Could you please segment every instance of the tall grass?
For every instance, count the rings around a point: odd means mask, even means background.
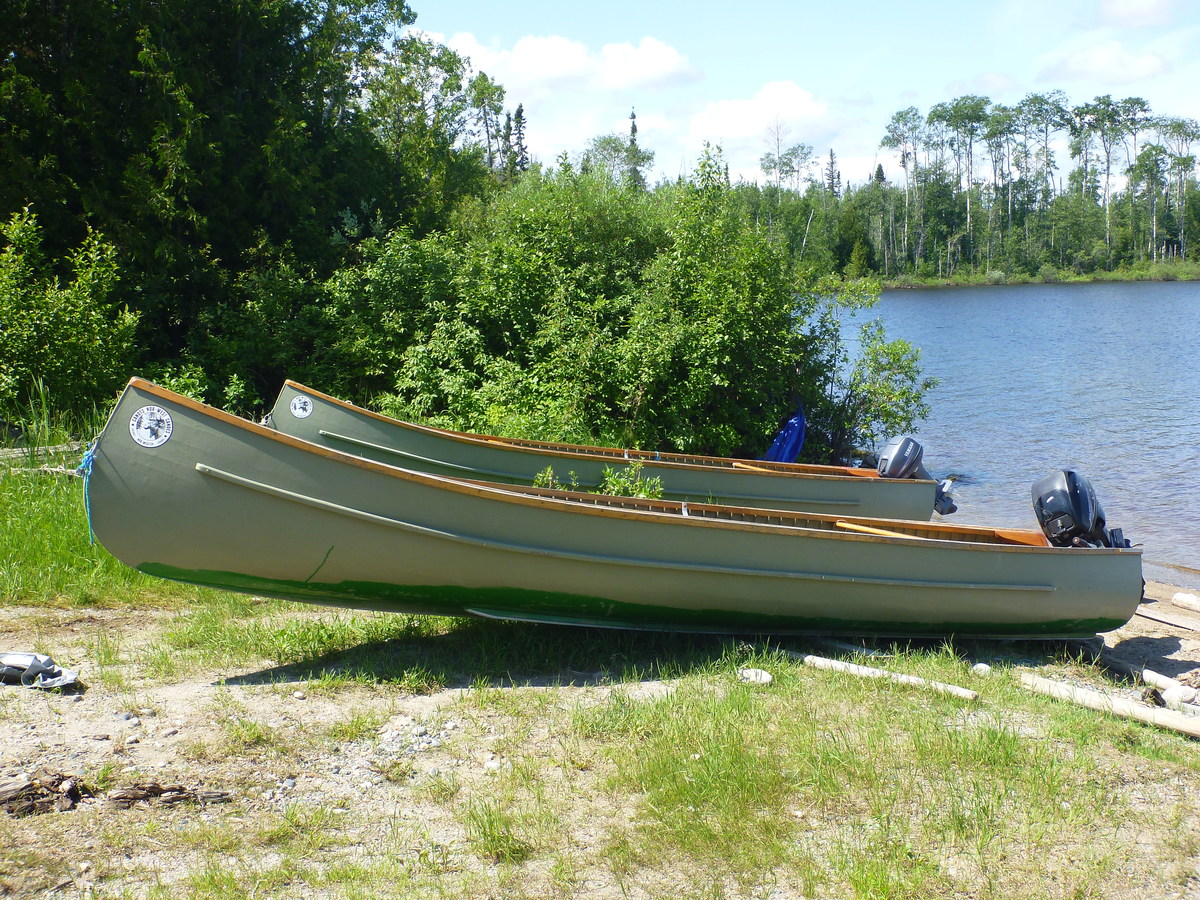
[[[38,467],[0,465],[0,604],[40,607],[110,607],[139,602],[152,596],[157,605],[171,607],[183,600],[196,597],[199,589],[169,583],[143,575],[116,560],[90,538],[84,502],[82,479],[39,471],[40,467],[74,467],[80,454],[59,455],[38,459]]]

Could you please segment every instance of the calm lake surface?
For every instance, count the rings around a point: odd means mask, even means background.
[[[873,312],[885,322],[889,338],[904,338],[921,348],[924,372],[942,380],[928,398],[932,411],[916,433],[925,448],[925,467],[937,478],[956,472],[962,479],[953,492],[959,507],[951,522],[1038,527],[1031,506],[1032,482],[1059,469],[1073,469],[1091,480],[1111,526],[1123,528],[1128,539],[1143,546],[1145,578],[1200,589],[1200,283],[1127,283],[1123,284],[1002,286],[886,292]]]

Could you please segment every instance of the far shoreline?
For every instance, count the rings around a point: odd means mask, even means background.
[[[1184,262],[1152,264],[1148,269],[1120,270],[1082,275],[1057,272],[1053,275],[1039,276],[1011,276],[996,270],[986,274],[955,277],[928,277],[904,276],[876,279],[881,290],[917,290],[974,287],[998,287],[1028,285],[1084,285],[1101,283],[1200,282],[1200,263],[1188,261]]]

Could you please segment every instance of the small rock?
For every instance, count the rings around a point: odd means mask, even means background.
[[[107,734],[92,734],[92,739],[99,741],[106,741],[111,740],[111,735]]]
[[[140,718],[136,716],[131,716],[127,721],[130,727],[138,727],[142,724]]]
[[[738,670],[738,679],[743,683],[749,684],[766,685],[772,683],[773,677],[770,673],[764,670],[755,668],[743,668]]]
[[[992,670],[990,665],[981,662],[976,664],[971,667],[971,673],[977,676],[984,677],[989,676]]]
[[[290,778],[285,778],[282,782],[282,787],[286,789],[293,789],[296,785],[296,779],[288,777]]]
[[[490,772],[496,772],[500,770],[502,765],[500,759],[491,759],[484,763],[484,770]]]
[[[162,732],[162,737],[170,737],[175,735],[179,733],[179,729],[172,727],[168,728]]]
[[[128,711],[118,712],[117,717],[122,720],[128,721],[134,718],[134,714]]]
[[[1196,689],[1188,686],[1169,687],[1162,691],[1162,698],[1168,707],[1174,706],[1184,703],[1191,703],[1196,699],[1197,695]]]
[[[302,691],[295,691],[292,695],[294,699],[299,700],[306,700],[306,694]]]
[[[1185,592],[1176,592],[1172,597],[1172,602],[1183,607],[1195,610],[1200,610],[1200,598],[1196,594]]]
[[[69,697],[69,702],[74,703],[78,703],[83,702],[84,698],[82,694],[74,694]]]
[[[135,735],[129,735],[124,738],[124,743],[127,745],[131,745],[140,743],[140,738]]]
[[[418,725],[414,727],[412,734],[419,737],[426,735],[428,731],[425,725]]]

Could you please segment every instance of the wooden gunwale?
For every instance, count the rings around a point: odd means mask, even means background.
[[[489,444],[521,449],[547,456],[567,457],[582,455],[596,456],[626,462],[638,461],[648,466],[665,466],[695,470],[715,469],[734,469],[748,475],[800,474],[821,479],[844,479],[881,478],[874,470],[849,467],[774,462],[762,460],[745,461],[709,456],[659,452],[500,437],[492,435],[468,433],[399,420],[350,403],[288,379],[285,385],[305,394],[310,394],[336,406],[390,425],[468,444]],[[326,434],[336,439],[346,439],[342,435]],[[929,481],[925,479],[909,479],[916,481]]]
[[[128,386],[273,441],[342,463],[393,477],[432,484],[451,491],[478,496],[502,495],[507,502],[530,506],[555,506],[567,502],[580,514],[674,522],[683,514],[697,525],[751,531],[777,532],[779,528],[804,531],[807,536],[845,541],[884,542],[925,546],[939,542],[988,552],[1057,553],[1068,552],[1050,546],[1040,532],[992,529],[983,527],[909,520],[853,518],[858,523],[892,531],[896,537],[840,532],[835,523],[844,516],[711,505],[668,500],[615,497],[587,493],[508,485],[427,474],[380,463],[296,438],[178,394],[135,376]],[[1071,548],[1072,555],[1117,553],[1121,551],[1104,548]],[[1012,543],[1015,534],[1040,543]]]

